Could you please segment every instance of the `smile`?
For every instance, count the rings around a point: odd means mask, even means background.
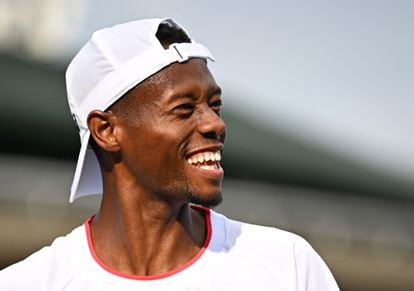
[[[195,167],[202,168],[200,169],[211,171],[220,169],[221,154],[220,151],[210,152],[212,151],[208,151],[204,152],[200,152],[194,155],[187,159],[188,164]]]

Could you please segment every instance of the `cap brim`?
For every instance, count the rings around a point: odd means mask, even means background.
[[[96,156],[94,152],[88,145],[89,143],[90,133],[91,132],[87,131],[82,141],[81,147],[76,167],[74,178],[72,184],[70,196],[70,201],[71,203],[76,199],[83,196],[92,195],[97,195],[102,194],[103,185],[102,184],[102,178],[99,163]]]

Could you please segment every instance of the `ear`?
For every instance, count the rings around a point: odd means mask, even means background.
[[[120,147],[117,139],[115,133],[115,118],[111,112],[104,112],[99,110],[95,110],[90,112],[88,116],[87,123],[92,137],[95,141],[98,146],[107,151],[112,152],[119,151]]]

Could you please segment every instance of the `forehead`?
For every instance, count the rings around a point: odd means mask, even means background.
[[[207,66],[207,62],[202,59],[194,59],[182,64],[177,63],[173,64],[164,70],[159,73],[164,78],[166,82],[163,84],[166,91],[188,87],[194,87],[194,89],[204,90],[208,91],[212,88],[217,88],[218,86],[213,77],[210,71]]]
[[[198,95],[207,94],[212,91],[217,91],[219,88],[207,66],[206,60],[201,59],[192,59],[184,63],[174,63],[159,72],[140,85],[133,89],[140,95],[149,102],[162,101],[167,101],[168,97],[186,91],[190,91]]]

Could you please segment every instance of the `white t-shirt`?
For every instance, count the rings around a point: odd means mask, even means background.
[[[204,246],[192,260],[183,266],[166,274],[154,276],[137,276],[122,274],[104,265],[95,254],[90,238],[89,220],[66,236],[57,238],[51,246],[45,247],[22,261],[0,271],[0,290],[11,291],[15,290],[46,291],[71,290],[75,291],[92,290],[96,291],[161,290],[194,290],[198,291],[213,290],[261,291],[272,290],[308,290],[319,291],[340,290],[326,265],[319,256],[305,240],[294,234],[274,228],[259,226],[231,220],[213,211],[204,208],[207,225],[207,236]]]

